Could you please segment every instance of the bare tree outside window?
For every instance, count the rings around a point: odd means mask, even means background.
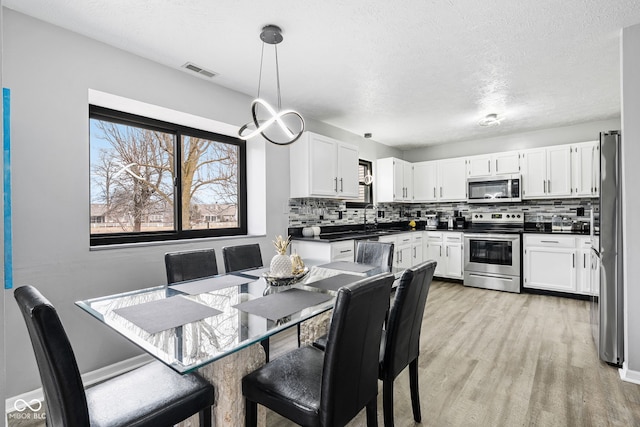
[[[179,232],[190,230],[211,230],[234,229],[240,227],[239,209],[240,167],[240,146],[201,136],[200,132],[166,131],[92,117],[90,121],[91,215],[91,236],[127,233]]]

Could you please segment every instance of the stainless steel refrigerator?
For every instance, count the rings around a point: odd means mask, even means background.
[[[621,137],[619,131],[609,131],[600,133],[600,143],[596,150],[596,160],[599,156],[600,179],[598,208],[599,220],[592,224],[592,237],[599,224],[599,239],[592,238],[592,265],[594,282],[599,279],[599,294],[592,296],[591,307],[591,318],[593,335],[600,358],[611,365],[622,366],[624,355],[623,300],[622,204],[621,181]]]

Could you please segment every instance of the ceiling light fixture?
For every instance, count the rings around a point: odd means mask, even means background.
[[[257,97],[251,103],[252,122],[247,123],[240,128],[238,134],[241,139],[246,140],[259,134],[272,143],[279,145],[288,145],[296,141],[303,134],[305,127],[304,120],[300,114],[293,110],[281,110],[281,96],[277,46],[283,40],[282,31],[277,25],[266,25],[259,36],[263,43],[261,57]],[[273,45],[275,50],[275,56],[277,91],[277,110],[260,97],[260,93],[265,43]],[[263,113],[264,117],[259,117],[259,113]]]
[[[485,127],[498,126],[500,125],[502,120],[504,120],[504,117],[498,116],[498,114],[492,113],[491,114],[487,114],[484,118],[479,121],[478,124]]]

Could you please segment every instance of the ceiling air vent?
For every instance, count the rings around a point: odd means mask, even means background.
[[[217,75],[217,73],[207,70],[192,63],[188,62],[182,66],[182,67],[200,75],[209,78],[211,78]]]

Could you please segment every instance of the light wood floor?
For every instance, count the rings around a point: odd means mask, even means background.
[[[434,281],[429,294],[422,327],[419,379],[423,426],[640,426],[640,386],[620,381],[617,369],[599,361],[591,336],[588,305],[585,301],[530,294],[516,294],[465,287],[457,283]],[[395,394],[395,423],[398,427],[415,425],[412,417],[407,370],[396,379]],[[295,334],[284,335],[272,340],[272,357],[295,346]],[[282,427],[295,425],[272,412],[268,412],[267,426]],[[378,421],[382,425],[382,388],[379,382]],[[361,414],[349,424],[356,427],[365,425],[365,414]]]

